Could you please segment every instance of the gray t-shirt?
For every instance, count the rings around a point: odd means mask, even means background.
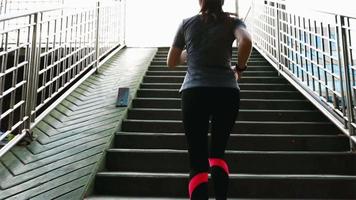
[[[230,17],[226,20],[210,20],[206,22],[202,19],[201,15],[197,15],[190,18],[183,20],[176,34],[173,45],[174,47],[182,49],[186,47],[188,55],[187,61],[188,69],[182,86],[180,91],[190,88],[197,87],[220,87],[239,88],[233,72],[231,69],[232,45],[235,39],[234,32],[240,26],[245,27],[245,24],[239,19]]]

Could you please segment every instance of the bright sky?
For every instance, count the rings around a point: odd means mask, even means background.
[[[352,16],[356,17],[356,4],[355,0],[287,0],[287,1],[290,6],[291,7],[295,7],[299,9],[303,9],[305,7],[323,11],[346,15],[347,16]]]
[[[198,13],[199,9],[198,0],[127,0],[127,30],[126,37],[128,44],[134,46],[155,46],[170,45],[173,37],[179,24],[183,19]],[[356,17],[356,0],[286,0],[288,4],[287,8],[294,10],[302,10],[304,14],[308,14],[305,9],[313,9],[331,12]],[[240,16],[244,18],[252,0],[239,0],[240,12]],[[95,0],[64,0],[66,3],[70,2],[70,5],[87,5],[94,4]],[[235,12],[235,0],[225,0],[224,11]],[[24,0],[12,0],[20,3]],[[262,0],[254,0],[257,1],[264,1]],[[32,1],[25,1],[28,2],[34,2]]]
[[[198,0],[128,0],[127,3],[128,7],[127,40],[128,44],[134,46],[153,46],[170,45],[179,23],[185,18],[198,13],[199,9]],[[294,10],[301,10],[305,14],[306,8],[340,13],[345,15],[356,16],[356,6],[350,6],[352,1],[356,4],[355,0],[286,0],[288,3],[288,8]],[[251,3],[251,0],[239,0],[241,17],[244,17]],[[235,12],[235,0],[225,0],[225,5],[224,10],[226,11]],[[255,0],[259,2],[264,0]]]

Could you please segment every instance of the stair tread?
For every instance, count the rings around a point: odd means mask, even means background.
[[[308,122],[310,121],[302,122],[294,122],[274,121],[236,121],[236,123],[243,124],[241,123],[250,124],[289,124],[293,125],[302,124],[333,124],[330,122]],[[179,120],[158,120],[140,119],[126,119],[123,121],[132,122],[152,122],[161,123],[159,122],[166,123],[180,123],[183,121]]]
[[[296,93],[300,94],[301,93],[295,90],[286,91],[282,90],[284,91],[272,90],[240,90],[241,93],[247,92],[260,93]],[[138,90],[145,91],[168,91],[177,92],[180,90],[178,89],[144,89],[146,88],[142,89],[142,88]]]
[[[324,155],[322,156],[329,155],[344,155],[355,156],[355,160],[356,158],[356,157],[353,153],[349,152],[334,152],[336,151],[329,152],[325,152],[305,151],[242,151],[230,150],[226,150],[226,154],[252,154],[261,155],[259,154],[267,155],[265,154],[274,155],[307,155],[305,154],[312,155]],[[117,148],[111,148],[106,151],[111,152],[122,152],[143,153],[180,153],[178,154],[184,153],[188,153],[188,151],[186,150],[166,149],[135,149],[129,148],[131,149]]]
[[[187,198],[168,198],[156,197],[152,198],[138,197],[131,197],[107,196],[91,196],[93,197],[88,197],[84,199],[87,200],[190,200]],[[229,200],[275,200],[277,199],[263,198],[229,198]],[[310,199],[298,198],[298,200],[323,200],[321,199],[314,199],[316,198]],[[294,199],[278,198],[278,200],[296,200]],[[330,200],[346,200],[344,199],[327,199]],[[215,198],[209,198],[209,200],[215,200]]]
[[[257,174],[235,174],[233,173],[228,175],[232,179],[322,179],[320,180],[327,179],[335,180],[339,179],[356,180],[356,176],[348,175],[335,175],[327,174],[323,175],[313,174]],[[134,177],[157,178],[188,178],[189,175],[186,173],[163,173],[141,172],[120,172],[107,171],[103,172],[100,172],[96,175],[101,176],[111,176],[116,177],[114,176],[129,177]]]
[[[333,199],[355,197],[354,187],[356,182],[356,174],[354,168],[348,168],[356,163],[356,155],[350,152],[348,137],[344,134],[307,99],[283,77],[278,75],[278,71],[261,55],[256,50],[249,61],[251,65],[239,83],[241,94],[240,115],[235,121],[239,126],[235,126],[232,132],[226,150],[226,159],[231,163],[230,186],[236,189],[231,191],[231,200],[270,200],[274,199],[286,200],[290,198],[304,200],[317,200],[323,198]],[[133,101],[132,107],[128,109],[127,117],[122,122],[121,130],[116,132],[114,146],[108,149],[105,171],[97,173],[96,186],[98,193],[97,200],[111,200],[112,195],[117,195],[112,199],[131,200],[139,199],[148,200],[168,200],[172,199],[181,200],[186,199],[186,187],[189,176],[188,154],[183,124],[180,115],[181,99],[178,93],[187,69],[186,65],[181,65],[173,69],[166,66],[165,61],[169,48],[159,48],[148,69]],[[107,187],[105,183],[123,186],[117,188]],[[160,164],[167,161],[167,165]],[[273,192],[279,188],[280,192]]]
[[[313,134],[307,135],[287,134],[233,134],[230,136],[247,137],[292,137],[311,138],[315,137],[322,138],[338,138],[342,137],[343,138],[347,138],[347,136],[343,134],[337,135],[311,135]],[[183,133],[159,133],[139,132],[128,132],[120,131],[115,134],[117,135],[140,135],[145,136],[149,135],[154,136],[185,136],[185,134]]]
[[[242,99],[239,101],[269,101],[267,102],[274,101],[291,101],[306,102],[310,102],[306,99]],[[154,97],[137,97],[134,99],[142,100],[140,99],[146,100],[144,99],[151,100],[179,100],[180,102],[181,98],[170,98]]]
[[[239,109],[239,112],[298,112],[296,113],[313,112],[318,113],[321,111],[315,110],[279,110],[261,109]],[[178,109],[170,108],[172,109],[162,108],[131,108],[128,110],[137,111],[171,111],[180,112],[181,110],[182,109]]]

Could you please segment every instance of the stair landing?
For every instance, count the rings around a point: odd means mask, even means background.
[[[38,124],[34,130],[37,140],[27,147],[15,147],[0,160],[0,199],[15,199],[19,200],[30,199],[46,200],[51,199],[76,200],[83,199],[83,195],[93,178],[105,151],[110,144],[119,124],[126,112],[126,108],[115,108],[117,87],[131,87],[130,94],[132,99],[144,73],[149,65],[157,48],[125,48],[112,57],[99,69],[99,73],[91,76],[84,82],[46,117]]]

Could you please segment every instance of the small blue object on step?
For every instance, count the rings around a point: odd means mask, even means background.
[[[116,105],[116,107],[127,107],[129,102],[129,88],[123,87],[118,89],[118,95]]]

